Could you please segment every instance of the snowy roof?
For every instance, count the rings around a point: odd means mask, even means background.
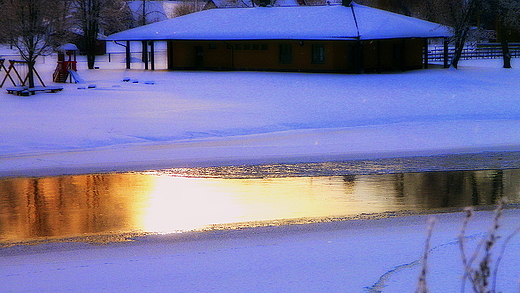
[[[340,5],[283,7],[266,7],[215,9],[207,10],[132,29],[111,35],[107,40],[126,40],[130,41],[147,40],[232,40],[315,39],[360,39],[364,40],[421,37],[443,37],[451,35],[449,29],[442,25],[353,3],[350,7]]]
[[[79,50],[75,44],[69,43],[65,43],[67,44],[62,45],[56,49],[58,49],[58,51],[77,51]]]

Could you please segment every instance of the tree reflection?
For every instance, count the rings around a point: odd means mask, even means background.
[[[80,235],[86,233],[94,233],[125,230],[134,228],[136,220],[133,212],[134,206],[144,199],[146,192],[150,188],[147,177],[126,175],[124,176],[113,174],[111,175],[90,175],[41,178],[19,178],[0,181],[0,239],[19,240],[29,238],[53,236]]]
[[[510,201],[514,202],[518,201],[517,193],[511,192],[504,193],[504,181],[508,182],[512,189],[518,189],[518,170],[490,170],[488,171],[468,171],[434,172],[418,173],[398,174],[396,182],[400,182],[396,189],[404,194],[406,200],[424,208],[438,208],[457,207],[481,205],[491,205],[497,203],[502,196],[506,196]],[[504,173],[508,173],[512,178],[504,179]]]

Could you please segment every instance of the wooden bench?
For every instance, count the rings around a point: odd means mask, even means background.
[[[14,94],[18,96],[24,96],[33,95],[37,92],[46,92],[55,93],[59,91],[63,90],[63,87],[55,86],[47,86],[45,87],[36,87],[32,88],[24,87],[14,87],[6,88],[7,92],[10,94]]]

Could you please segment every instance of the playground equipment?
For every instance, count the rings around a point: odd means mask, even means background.
[[[63,89],[62,87],[50,86],[51,87],[46,86],[35,68],[33,66],[33,73],[38,79],[41,85],[41,86],[30,87],[27,84],[29,77],[29,67],[27,61],[15,60],[9,60],[9,66],[7,69],[5,66],[5,59],[0,59],[0,71],[5,71],[5,75],[0,85],[0,89],[4,85],[8,78],[12,82],[13,87],[6,88],[7,92],[13,94],[25,96],[32,95],[39,91],[51,92],[54,93]],[[15,78],[11,75],[14,74]]]
[[[4,71],[5,76],[2,83],[2,86],[4,82],[7,77],[9,77],[11,81],[13,84],[13,85],[15,84],[14,81],[11,76],[6,74],[8,70],[7,69],[4,64],[5,60],[6,59],[0,59],[0,71]]]
[[[58,57],[57,66],[53,75],[53,82],[66,83],[68,78],[71,83],[82,83],[84,82],[78,74],[77,71],[77,61],[76,57],[78,49],[76,45],[68,43],[68,44],[63,45],[58,48]]]
[[[28,80],[29,76],[28,63],[27,61],[19,60],[9,60],[9,67],[6,69],[4,62],[5,62],[5,59],[0,59],[0,70],[4,70],[6,72],[4,77],[0,85],[0,89],[4,85],[8,78],[11,82],[13,86],[17,87],[26,87]],[[44,87],[46,86],[38,73],[34,67],[33,72],[38,79],[41,85]],[[10,75],[15,73],[16,80]]]

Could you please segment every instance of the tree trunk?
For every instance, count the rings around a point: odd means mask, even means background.
[[[97,0],[90,0],[83,3],[83,26],[85,42],[88,69],[95,69],[96,50],[99,27],[100,12],[102,3]]]
[[[88,69],[94,69],[95,67],[95,60],[96,56],[94,51],[94,53],[89,51],[87,53],[87,63]]]
[[[33,61],[29,61],[27,62],[28,68],[28,86],[29,88],[33,88],[35,87],[34,80],[34,66],[35,62]]]
[[[27,64],[28,69],[28,73],[27,77],[28,81],[28,87],[30,88],[34,88],[35,85],[34,80],[34,68],[35,60],[34,53],[32,50],[28,50],[27,58],[26,59],[24,58]],[[34,48],[34,44],[32,42],[28,42],[33,46]]]
[[[511,54],[509,48],[508,38],[505,36],[506,32],[506,31],[501,25],[499,29],[500,31],[500,38],[502,51],[503,59],[503,68],[512,68],[511,65]]]
[[[511,54],[509,49],[509,45],[507,39],[503,39],[501,42],[503,59],[503,68],[512,68],[511,63]]]
[[[458,69],[458,63],[460,60],[463,48],[464,47],[456,47],[453,58],[452,57],[451,65],[453,68]]]
[[[466,29],[456,36],[455,43],[455,50],[454,55],[452,59],[451,66],[453,66],[456,70],[458,67],[458,63],[460,60],[464,47],[468,32],[468,30]]]
[[[87,28],[85,31],[86,49],[87,63],[88,69],[94,69],[95,67],[96,50],[96,46],[98,31],[97,24],[92,20],[87,23]]]

